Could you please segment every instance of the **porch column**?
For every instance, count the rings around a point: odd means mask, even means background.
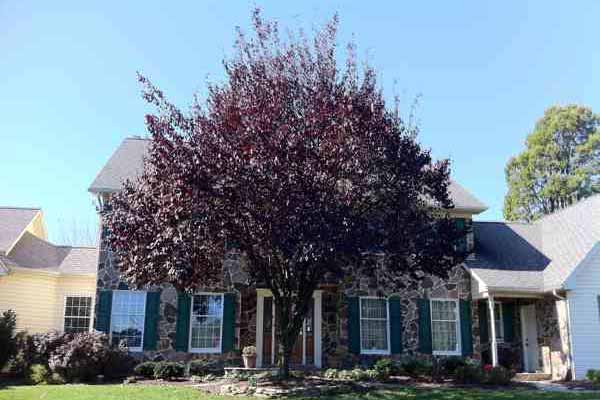
[[[490,322],[491,344],[492,364],[494,367],[498,365],[498,360],[497,343],[495,321],[495,313],[494,300],[493,296],[489,295],[488,300],[488,304],[490,319],[489,317]]]
[[[264,306],[264,296],[260,292],[257,293],[256,324],[256,351],[257,355],[256,364],[257,367],[262,367],[263,359],[263,328]]]
[[[322,349],[321,338],[322,334],[321,330],[322,320],[322,290],[318,290],[313,293],[314,301],[314,363],[316,368],[322,368]]]

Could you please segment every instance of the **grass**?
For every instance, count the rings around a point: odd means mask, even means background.
[[[0,389],[0,400],[215,400],[234,399],[230,397],[213,396],[202,394],[197,390],[189,388],[163,386],[111,385],[63,385],[61,386],[8,386]],[[352,393],[325,397],[321,397],[327,400],[572,400],[600,400],[600,393],[546,393],[518,390],[496,391],[463,390],[451,389],[432,389],[428,390],[402,389],[392,391],[384,390],[376,391],[365,394]],[[239,396],[235,399],[250,399]]]

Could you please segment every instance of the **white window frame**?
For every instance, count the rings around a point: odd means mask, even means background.
[[[147,291],[127,290],[112,290],[112,297],[111,302],[114,303],[114,299],[115,293],[124,293],[131,292],[140,293],[144,293],[144,304],[143,309],[144,307],[143,322],[141,328],[141,341],[139,347],[128,347],[129,352],[142,352],[143,348],[145,332],[144,331],[145,327],[146,309],[147,295]],[[113,316],[113,312],[114,308],[111,307],[110,324],[110,328],[109,333],[110,331],[109,343],[112,343],[113,322],[114,320]]]
[[[456,339],[457,337],[456,350],[454,351],[437,351],[433,350],[432,353],[434,355],[449,356],[458,356],[462,355],[461,330],[460,305],[458,299],[440,298],[431,298],[430,301],[430,315],[431,333],[432,347],[433,347],[434,338],[433,337],[434,333],[433,306],[433,302],[454,302],[456,306],[455,308],[456,314],[456,321],[444,320],[435,320],[438,322],[456,322]]]
[[[391,355],[390,346],[390,323],[389,300],[387,297],[367,296],[360,296],[359,299],[359,331],[360,349],[360,353],[366,355]],[[362,314],[362,299],[372,299],[385,300],[386,304],[386,326],[387,336],[386,334],[387,348],[385,349],[379,349],[375,350],[371,349],[363,349],[362,347],[363,343],[362,338],[362,323],[363,319]],[[380,319],[366,318],[364,319],[382,320]]]
[[[499,317],[499,321],[500,327],[495,327],[496,339],[496,343],[504,343],[505,334],[504,329],[504,319],[502,303],[498,301],[494,301],[494,307],[498,306],[498,310],[494,310],[495,317],[497,316]],[[488,318],[491,324],[496,322],[491,320],[493,318]],[[492,332],[490,325],[489,332]]]
[[[223,338],[224,310],[224,293],[216,292],[197,292],[199,293],[194,293],[191,297],[190,314],[188,346],[188,353],[211,354],[222,354]],[[216,347],[210,348],[192,348],[192,337],[193,319],[194,315],[193,313],[193,309],[194,296],[221,296],[221,316],[220,341],[220,345],[217,349]]]
[[[67,302],[67,298],[71,297],[72,298],[77,297],[82,298],[82,297],[91,299],[90,302],[89,325],[87,330],[88,332],[92,331],[94,323],[95,294],[91,293],[65,293],[63,299],[62,321],[62,325],[59,331],[65,332],[65,320],[67,317],[66,312]],[[70,316],[67,318],[79,318],[75,317]]]

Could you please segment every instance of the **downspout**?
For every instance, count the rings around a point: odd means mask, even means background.
[[[567,356],[568,360],[567,359],[569,369],[571,372],[571,380],[575,379],[575,368],[573,362],[572,363],[573,357],[573,347],[571,329],[572,324],[571,323],[571,318],[570,307],[569,302],[566,296],[564,297],[559,295],[557,289],[553,289],[552,294],[558,299],[565,302],[566,306],[567,330],[569,349]]]

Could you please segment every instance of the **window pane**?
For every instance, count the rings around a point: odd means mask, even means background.
[[[65,299],[64,322],[64,331],[68,333],[75,333],[88,331],[91,323],[90,315],[91,311],[91,297],[73,296],[69,296]]]
[[[193,297],[192,310],[192,317],[191,343],[190,345],[192,349],[201,349],[213,351],[220,351],[221,345],[221,334],[223,307],[222,295],[196,295]]]
[[[145,315],[145,306],[146,292],[124,291],[115,291],[113,294],[113,303],[111,319],[111,344],[118,345],[124,340],[129,348],[136,349],[141,349],[143,337],[143,330]]]
[[[361,335],[361,349],[364,351],[388,351],[387,320],[387,299],[378,299],[360,298],[361,314],[361,319],[360,323]]]
[[[437,301],[435,300],[431,302],[432,322],[432,341],[433,351],[438,352],[456,352],[458,349],[458,340],[457,336],[458,320],[457,303],[454,301]]]

